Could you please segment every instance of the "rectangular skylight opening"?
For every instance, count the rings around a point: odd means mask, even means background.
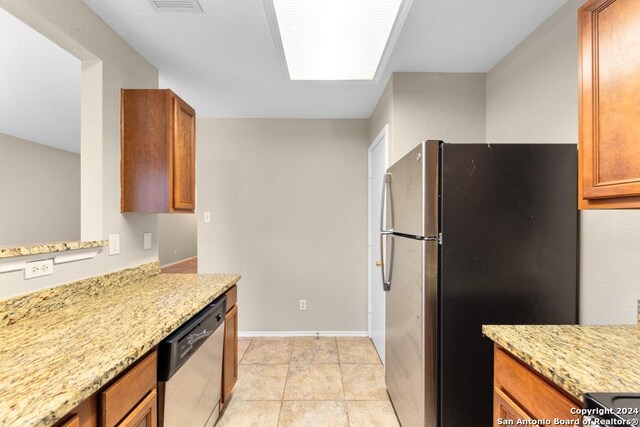
[[[404,18],[402,11],[403,0],[273,0],[273,6],[282,48],[291,80],[373,80],[384,56],[388,58]],[[404,7],[406,15],[407,3]]]
[[[154,9],[159,12],[187,13],[202,13],[203,11],[201,6],[197,0],[149,0],[149,2]]]

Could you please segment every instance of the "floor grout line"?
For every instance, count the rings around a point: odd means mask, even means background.
[[[349,414],[348,405],[346,400],[346,396],[344,384],[344,380],[342,372],[342,365],[340,357],[340,353],[338,343],[336,339],[336,349],[338,356],[338,366],[340,374],[343,396],[343,401],[344,409],[346,413],[347,417],[347,426],[350,427],[351,425]]]
[[[246,355],[250,348],[252,343],[253,343],[253,339],[249,339],[249,343],[242,356],[238,361],[238,364],[239,366]]]
[[[283,402],[281,399],[280,404],[280,409],[278,413],[278,416],[276,422],[276,427],[278,427],[280,423],[280,419],[282,412],[283,406]]]
[[[291,367],[293,352],[295,344],[295,339],[291,339],[291,348],[289,357],[289,361],[287,371],[287,373],[285,377],[285,381],[282,393],[282,398],[280,402],[280,410],[278,415],[277,424],[275,425],[279,426],[283,408],[284,404],[284,399],[288,382],[290,370],[291,370]]]
[[[285,400],[285,395],[289,380],[291,379],[292,367],[294,363],[293,356],[295,353],[296,343],[296,339],[290,339],[290,348],[284,384],[280,399],[267,400],[259,399],[249,399],[245,401],[254,401],[258,402],[262,401],[279,402],[277,416],[271,419],[275,419],[277,427],[281,424],[284,407],[284,403],[288,401],[293,402],[300,402],[304,405],[313,402],[331,402],[337,405],[341,405],[346,415],[347,427],[353,424],[351,419],[353,415],[349,409],[349,402],[389,402],[389,400],[371,399],[356,399],[346,400],[345,379],[343,373],[342,367],[355,366],[380,366],[382,362],[374,363],[344,363],[340,354],[338,340],[334,339],[335,347],[338,359],[337,363],[304,363],[312,366],[319,365],[336,365],[338,368],[342,393],[342,400],[310,399],[303,399]],[[243,360],[248,351],[253,345],[255,340],[251,339],[242,357],[239,361]],[[252,365],[273,366],[277,366],[269,363],[261,363]],[[394,413],[394,417],[397,421],[397,415],[391,403],[392,409]],[[272,414],[276,415],[275,410]],[[273,409],[276,409],[274,404]],[[311,359],[315,360],[312,356]]]

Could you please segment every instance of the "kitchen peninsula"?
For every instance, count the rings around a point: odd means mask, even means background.
[[[0,425],[50,426],[62,419],[78,405],[89,398],[143,356],[150,352],[161,340],[219,296],[231,290],[241,277],[236,274],[182,274],[170,275],[160,274],[159,263],[153,262],[130,269],[95,277],[54,288],[0,301],[0,331],[2,367],[0,371]]]

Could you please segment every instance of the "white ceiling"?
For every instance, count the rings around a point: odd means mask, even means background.
[[[76,153],[80,153],[80,82],[81,62],[69,53],[0,7],[0,133],[5,134]]]
[[[199,117],[296,117],[319,118],[369,118],[392,71],[485,72],[490,68],[563,4],[567,0],[414,0],[389,62],[378,82],[290,82],[275,48],[262,2],[267,0],[200,0],[204,14],[156,13],[146,0],[83,0],[140,53],[160,70],[161,87],[171,87],[197,110]]]

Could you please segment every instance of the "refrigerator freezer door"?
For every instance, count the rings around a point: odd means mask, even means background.
[[[438,233],[438,226],[439,150],[440,141],[427,141],[420,144],[388,169],[391,182],[388,196],[390,201],[387,206],[392,212],[387,211],[387,218],[393,218],[393,232],[415,236],[428,237],[436,237]]]
[[[442,227],[440,307],[441,331],[441,422],[444,427],[473,425],[490,426],[492,421],[493,377],[492,372],[493,342],[481,335],[482,324],[575,324],[576,317],[578,217],[577,204],[577,152],[574,144],[446,144],[442,148]]]
[[[434,241],[417,240],[393,235],[395,249],[391,261],[394,269],[393,284],[390,291],[386,293],[386,349],[385,380],[390,397],[402,425],[416,427],[436,427],[437,419],[436,393],[437,387],[436,365],[437,347],[436,343],[438,243]]]

